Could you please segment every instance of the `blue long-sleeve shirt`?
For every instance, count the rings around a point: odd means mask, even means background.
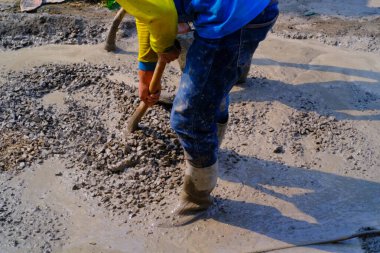
[[[153,70],[157,59],[157,52],[163,52],[168,48],[173,45],[177,30],[177,20],[182,21],[193,21],[198,34],[202,37],[212,39],[221,38],[238,30],[255,18],[266,8],[271,0],[141,0],[137,1],[121,0],[116,0],[127,12],[136,17],[136,22],[139,38],[139,68],[142,70]]]
[[[264,10],[267,5],[269,4],[270,0],[174,0],[179,18],[180,21],[192,21],[198,34],[202,37],[207,38],[214,39],[223,37],[236,31],[248,23]]]

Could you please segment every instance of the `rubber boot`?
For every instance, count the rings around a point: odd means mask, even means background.
[[[228,121],[225,123],[217,123],[217,133],[218,143],[218,147],[220,147],[222,143],[223,142],[227,127],[228,123]]]
[[[213,202],[212,198],[210,194],[215,187],[217,180],[218,162],[217,162],[211,166],[203,168],[196,168],[186,161],[186,168],[183,187],[180,197],[180,201],[172,213],[178,215],[189,215],[193,214],[197,212],[206,210]]]

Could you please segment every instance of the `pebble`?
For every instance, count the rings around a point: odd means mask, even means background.
[[[277,146],[273,151],[273,153],[280,154],[285,152],[283,146]]]
[[[80,184],[75,184],[74,186],[73,184],[72,190],[78,190],[82,188],[82,185]]]

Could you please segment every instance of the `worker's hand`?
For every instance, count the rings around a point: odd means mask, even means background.
[[[175,40],[175,42],[173,46],[169,48],[164,52],[162,53],[158,53],[159,59],[161,61],[162,61],[166,63],[170,63],[172,61],[176,60],[179,56],[181,52],[181,48],[180,44],[178,40]]]
[[[191,28],[189,24],[187,23],[178,23],[178,29],[177,34],[185,34],[191,31]]]
[[[160,61],[162,61],[166,63],[170,63],[170,62],[175,60],[179,57],[180,53],[180,50],[174,48],[170,50],[163,53],[158,53],[158,54]]]
[[[149,86],[153,76],[154,71],[147,71],[139,70],[139,96],[141,100],[149,106],[151,106],[155,104],[159,99],[161,90],[161,86],[159,86],[158,92],[154,94],[150,94],[149,90]]]

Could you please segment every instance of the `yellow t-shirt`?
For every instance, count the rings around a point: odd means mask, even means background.
[[[175,5],[173,0],[116,0],[124,10],[136,18],[136,24],[138,33],[139,47],[139,53],[138,58],[140,62],[157,62],[157,53],[161,53],[173,45],[176,37],[177,31],[178,17]]]

